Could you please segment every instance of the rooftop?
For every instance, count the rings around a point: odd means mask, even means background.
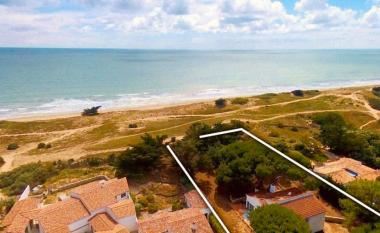
[[[314,171],[318,173],[330,176],[335,181],[339,183],[344,184],[353,181],[357,179],[374,180],[380,175],[380,171],[369,167],[364,165],[359,161],[349,158],[341,158],[332,162],[328,162],[319,167],[314,168]]]
[[[139,233],[155,233],[159,232],[188,233],[193,233],[192,229],[195,229],[196,233],[213,233],[213,232],[204,214],[197,208],[189,208],[171,212],[163,212],[152,215],[149,219],[143,220],[139,222]]]
[[[203,200],[199,194],[196,190],[192,190],[184,194],[186,202],[187,203],[189,207],[194,208],[208,208],[206,204]]]

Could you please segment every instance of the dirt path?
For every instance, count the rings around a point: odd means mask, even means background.
[[[199,173],[195,176],[198,184],[207,197],[210,203],[218,214],[223,220],[227,227],[231,233],[251,233],[253,232],[249,226],[245,223],[242,217],[239,213],[232,208],[229,203],[230,203],[228,199],[216,192],[217,185],[215,182],[215,178],[204,173]]]

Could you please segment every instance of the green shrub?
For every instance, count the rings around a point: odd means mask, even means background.
[[[380,111],[380,99],[374,98],[370,98],[368,101],[369,104],[372,108]]]
[[[0,215],[4,214],[4,215],[8,213],[11,209],[13,206],[15,202],[15,199],[13,198],[8,198],[6,199],[0,199]]]
[[[298,128],[294,126],[292,128],[291,126],[291,131],[296,132],[298,132]]]
[[[269,133],[270,138],[271,137],[279,137],[280,136],[278,132],[272,131]]]
[[[148,206],[148,213],[152,214],[153,213],[157,212],[159,209],[158,204],[156,203],[149,203]]]
[[[291,210],[279,205],[275,204],[265,205],[262,207],[257,208],[250,212],[250,217],[249,217],[251,225],[254,229],[256,233],[281,232],[288,232],[307,233],[311,232],[309,226],[305,220]]]
[[[301,97],[302,97],[304,96],[304,92],[301,90],[295,90],[291,92],[294,96]]]
[[[215,101],[215,106],[218,108],[223,108],[227,105],[227,101],[225,99],[221,98],[216,100]]]
[[[17,143],[12,143],[7,146],[7,150],[15,150],[19,148],[19,147]]]
[[[128,127],[131,128],[136,128],[139,126],[135,123],[131,123],[131,125],[130,123]]]
[[[0,167],[5,164],[5,159],[4,161],[3,157],[0,156]]]
[[[46,144],[44,143],[39,143],[37,147],[37,149],[42,149],[46,147]]]
[[[101,108],[101,106],[95,106],[97,107],[87,108],[89,109],[84,109],[82,113],[82,116],[92,116],[100,114],[98,112],[99,108]]]
[[[49,142],[47,145],[46,143],[45,149],[48,149],[52,147],[52,146]]]
[[[233,104],[244,105],[248,103],[249,101],[249,99],[248,98],[236,97],[238,98],[234,98],[231,102]]]
[[[215,233],[225,233],[225,232],[219,222],[214,215],[211,214],[209,218],[209,221],[212,228]]]
[[[380,97],[380,87],[375,87],[372,89],[372,93],[377,96]]]
[[[139,203],[135,203],[135,205],[136,215],[139,216],[141,215],[142,205]]]
[[[173,200],[172,207],[172,211],[174,211],[178,210],[183,209],[184,205],[182,204],[184,203],[179,200],[175,200],[174,202]]]

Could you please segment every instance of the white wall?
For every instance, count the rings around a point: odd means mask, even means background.
[[[137,223],[137,219],[136,215],[132,215],[134,216],[128,216],[124,218],[119,219],[118,222],[119,223],[124,226],[128,228],[127,229],[131,232],[139,230],[138,229]]]
[[[90,231],[90,228],[88,222],[88,218],[84,218],[82,219],[70,224],[69,227],[70,232],[75,233],[85,233]]]
[[[307,221],[311,229],[311,232],[314,233],[320,231],[322,231],[324,226],[325,218],[325,214],[323,213],[309,218]]]
[[[248,208],[250,210],[254,208],[260,207],[261,205],[261,204],[257,198],[250,196],[247,195],[246,198],[246,208]]]

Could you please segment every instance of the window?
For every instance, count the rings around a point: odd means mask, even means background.
[[[125,198],[127,195],[127,193],[122,193],[121,196],[121,198]]]

